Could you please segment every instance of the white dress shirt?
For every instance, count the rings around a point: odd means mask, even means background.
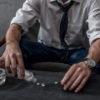
[[[60,8],[56,2],[56,0],[26,0],[24,4],[23,3],[23,7],[18,10],[15,17],[12,19],[11,24],[14,23],[18,24],[19,25],[23,28],[24,31],[28,31],[29,28],[38,20],[40,23],[40,28],[38,36],[38,42],[42,42],[41,41],[47,45],[47,46],[54,47],[60,49],[64,49],[60,42],[59,33],[60,24],[63,13],[63,12]],[[100,0],[71,0],[75,2],[74,3],[72,7],[70,9],[68,13],[68,29],[64,39],[69,46],[70,50],[71,49],[85,48],[86,40],[87,36],[90,44],[95,40],[95,39],[100,38]],[[58,0],[58,2],[62,3],[61,0]],[[68,2],[67,0],[66,4]]]

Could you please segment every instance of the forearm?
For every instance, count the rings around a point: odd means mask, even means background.
[[[24,72],[24,65],[23,58],[21,50],[19,46],[19,42],[21,38],[22,29],[21,26],[20,26],[16,24],[12,24],[9,28],[5,37],[6,39],[6,48],[3,54],[0,58],[0,65],[2,68],[2,62],[6,63],[5,64],[5,66],[4,66],[10,74],[12,71],[12,73],[16,78],[18,76],[17,71],[18,66],[20,70],[20,74],[21,78],[24,78],[25,75],[24,74],[25,70]]]
[[[16,24],[12,24],[9,28],[6,35],[6,44],[13,43],[14,42],[19,43],[19,42],[21,38],[22,29],[21,26],[20,26]]]
[[[89,49],[89,52],[86,58],[91,58],[96,61],[97,64],[100,60],[100,39],[98,39],[94,41]]]

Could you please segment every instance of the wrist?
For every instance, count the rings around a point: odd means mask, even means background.
[[[93,59],[89,58],[85,58],[83,61],[88,67],[89,68],[92,70],[96,67],[96,63]]]
[[[88,66],[88,64],[86,64],[83,60],[82,63],[86,66],[88,67],[86,68],[89,68],[92,72],[93,69]]]
[[[16,25],[17,24],[12,24],[8,30],[5,38],[6,40],[6,45],[13,44],[19,44],[19,42],[21,38],[21,31],[22,31],[20,26]]]
[[[6,46],[11,45],[15,45],[16,46],[20,43],[16,40],[9,40],[11,41],[6,41]]]
[[[99,61],[99,57],[97,53],[95,51],[95,55],[94,53],[90,53],[84,58],[87,59],[93,59],[96,63],[96,65]]]

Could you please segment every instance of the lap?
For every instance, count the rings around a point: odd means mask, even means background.
[[[65,55],[65,51],[64,50],[60,50],[52,47],[49,47],[41,43],[29,41],[30,40],[21,40],[20,43],[20,47],[22,52],[25,65],[27,67],[32,66],[29,64],[40,62],[60,62],[62,57]]]
[[[29,41],[30,40],[21,40],[20,43],[20,47],[22,51],[24,62],[26,68],[30,68],[29,65],[30,67],[32,63],[43,62],[59,62],[66,63],[71,65],[77,63],[81,61],[86,57],[88,53],[88,49],[80,49],[70,50],[70,54],[69,59],[65,62],[63,62],[63,58],[66,58],[65,55],[66,55],[66,51],[65,50],[61,50],[51,47],[49,47],[41,43]],[[98,64],[97,64],[96,68],[95,73],[99,73],[100,75],[100,63]]]

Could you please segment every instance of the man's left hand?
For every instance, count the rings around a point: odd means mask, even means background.
[[[75,89],[75,93],[77,93],[83,88],[90,76],[92,71],[91,70],[88,66],[88,64],[87,66],[84,62],[80,62],[80,63],[72,65],[72,66],[65,75],[61,82],[61,83],[64,87],[64,90],[67,91],[67,90],[72,91],[74,89]]]

